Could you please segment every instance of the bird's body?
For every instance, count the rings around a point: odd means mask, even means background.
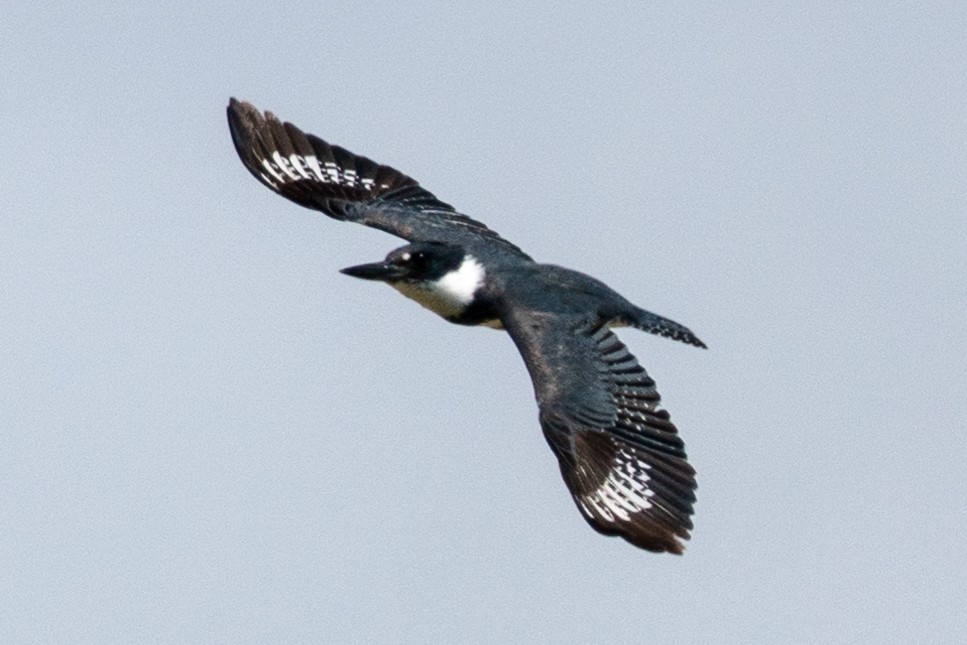
[[[610,329],[627,325],[704,348],[704,344],[685,326],[641,309],[595,278],[563,267],[538,263],[481,223],[460,214],[400,172],[334,146],[233,98],[227,113],[234,143],[245,166],[266,186],[297,203],[321,211],[337,219],[361,223],[402,237],[412,243],[391,252],[384,261],[343,269],[347,275],[383,282],[452,323],[505,329],[519,349],[533,381],[545,437],[558,458],[563,477],[585,519],[602,534],[619,535],[639,547],[654,551],[683,552],[680,540],[689,538],[695,481],[680,438],[666,411],[659,407],[660,398],[652,380]]]

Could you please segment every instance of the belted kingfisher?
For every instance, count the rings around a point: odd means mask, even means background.
[[[465,325],[483,325],[506,331],[517,347],[532,378],[543,434],[558,460],[565,483],[584,518],[599,533],[618,536],[645,550],[681,554],[691,528],[696,485],[694,468],[687,462],[683,443],[661,403],[653,381],[611,329],[627,325],[702,348],[706,346],[685,326],[641,309],[598,280],[567,268],[539,263],[485,225],[457,212],[403,173],[338,147],[233,97],[226,110],[232,138],[243,164],[265,186],[294,202],[342,221],[357,222],[392,234],[411,242],[389,253],[383,261],[346,268],[341,272],[353,277],[384,282],[450,322]]]

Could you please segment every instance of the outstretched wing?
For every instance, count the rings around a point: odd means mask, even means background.
[[[591,526],[603,534],[618,535],[633,544],[649,551],[683,553],[682,540],[688,540],[696,488],[695,471],[687,461],[684,445],[666,411],[659,408],[660,397],[651,378],[606,325],[581,315],[567,316],[509,309],[500,318],[524,358],[532,379],[540,411],[540,421],[546,438],[558,459],[562,475],[580,511]]]
[[[263,114],[252,105],[232,98],[227,109],[228,120],[234,145],[244,165],[259,181],[277,193],[303,206],[320,211],[338,220],[356,222],[379,229],[410,241],[439,241],[456,243],[479,253],[509,253],[526,258],[522,251],[479,222],[459,213],[451,206],[439,200],[413,179],[394,169],[330,144],[311,134],[306,134],[290,123],[281,123],[270,111]]]

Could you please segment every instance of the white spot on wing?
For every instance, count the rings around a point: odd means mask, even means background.
[[[279,172],[275,167],[271,160],[267,159],[262,159],[262,164],[265,169],[275,178],[275,180],[281,183],[285,183],[287,181],[285,179]]]
[[[317,157],[315,155],[311,155],[305,158],[305,162],[319,181],[326,181],[324,177],[323,172],[318,161]]]
[[[299,175],[292,169],[290,167],[288,160],[281,155],[277,150],[273,154],[273,159],[277,167],[289,177],[290,179],[295,180],[299,179]]]
[[[327,161],[324,165],[325,171],[329,176],[329,180],[333,183],[340,184],[340,171],[338,167],[335,162]]]
[[[306,170],[304,163],[306,159],[296,153],[289,156],[289,161],[294,169],[300,174],[303,179],[312,179]]]
[[[276,182],[271,179],[267,174],[260,172],[259,175],[271,188],[276,189],[278,188]]]
[[[653,505],[650,499],[655,493],[646,485],[650,478],[646,471],[652,467],[625,450],[620,450],[616,455],[606,478],[595,490],[583,496],[579,501],[580,507],[591,515],[597,515],[607,521],[613,521],[615,517],[626,521],[630,519],[630,514],[647,510]]]
[[[360,176],[354,168],[340,168],[334,161],[327,161],[321,164],[318,158],[314,155],[305,156],[293,153],[286,158],[276,149],[271,155],[260,160],[262,166],[266,172],[259,175],[272,187],[277,190],[283,185],[297,181],[311,180],[324,184],[333,184],[372,192],[377,188],[374,179]],[[382,190],[390,188],[388,184],[381,184],[377,187]]]

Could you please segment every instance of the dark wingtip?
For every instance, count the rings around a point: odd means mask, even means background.
[[[632,545],[651,552],[683,555],[685,548],[683,543],[690,538],[695,490],[694,470],[684,458],[667,457],[606,432],[586,430],[579,430],[574,439],[576,464],[560,461],[561,472],[585,520],[597,531],[605,535],[619,536]],[[631,487],[613,485],[617,473]]]
[[[261,167],[263,156],[276,145],[272,138],[272,129],[282,129],[282,126],[270,111],[262,112],[250,103],[231,97],[226,110],[227,117],[231,138],[237,153],[243,164],[255,178],[273,190],[279,192],[265,176]]]
[[[271,112],[267,112],[263,113],[251,103],[231,97],[226,110],[229,124],[234,136],[235,132],[253,132],[267,121],[277,120]]]
[[[249,113],[253,112],[258,113],[257,109],[252,105],[246,102],[238,100],[234,97],[230,97],[226,111],[230,122],[241,119],[247,111]]]
[[[636,542],[631,536],[624,536],[627,541],[648,551],[659,553],[667,553],[678,556],[683,556],[686,550],[685,541],[690,540],[691,538],[690,530],[680,527],[673,532],[668,532],[663,534],[650,536],[642,543]],[[688,526],[691,527],[690,521]]]
[[[259,113],[258,109],[253,105],[246,101],[238,99],[235,97],[230,97],[228,105],[228,110],[231,111],[241,112],[245,111]]]
[[[244,160],[245,144],[246,140],[251,137],[253,126],[263,117],[254,106],[231,96],[226,111],[230,132],[234,144],[239,154]]]

